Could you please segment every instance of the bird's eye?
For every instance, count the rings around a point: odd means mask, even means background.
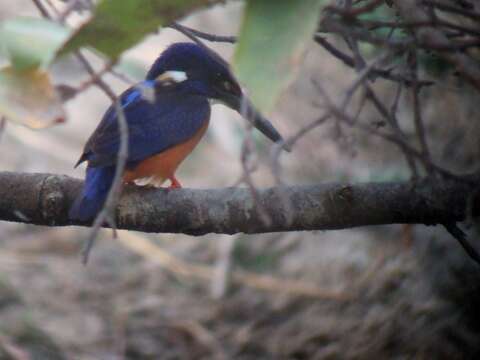
[[[228,91],[231,91],[232,89],[232,84],[228,81],[224,81],[222,84],[224,89]]]

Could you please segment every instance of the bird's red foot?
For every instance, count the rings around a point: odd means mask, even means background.
[[[167,188],[170,189],[177,189],[182,188],[181,184],[180,183],[175,177],[176,176],[172,176],[172,177],[168,179],[171,181],[171,185]]]

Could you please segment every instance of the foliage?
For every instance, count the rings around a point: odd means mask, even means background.
[[[0,70],[0,114],[10,120],[15,121],[34,128],[41,128],[64,120],[65,114],[60,99],[51,83],[47,68],[53,60],[58,47],[65,41],[69,34],[68,29],[56,23],[42,19],[21,17],[5,21],[0,28],[0,40],[2,55],[11,64]]]
[[[126,50],[140,42],[147,34],[157,31],[159,27],[167,25],[174,20],[201,6],[207,5],[210,1],[204,0],[150,0],[146,1],[132,0],[117,1],[113,0],[103,0],[96,8],[92,18],[73,35],[62,49],[62,53],[73,51],[85,46],[91,46],[105,55],[115,60]]]
[[[139,43],[147,34],[157,31],[160,26],[166,26],[173,21],[198,8],[212,2],[204,0],[186,0],[182,1],[160,0],[141,1],[133,0],[121,1],[103,0],[96,7],[91,18],[67,39],[71,30],[59,24],[48,20],[27,18],[16,18],[4,22],[0,34],[0,43],[4,56],[9,61],[11,68],[4,68],[0,76],[5,80],[0,89],[0,113],[10,119],[35,128],[47,126],[56,123],[64,114],[59,99],[49,80],[49,75],[44,71],[54,59],[85,47],[93,48],[115,63],[123,52]],[[235,58],[235,68],[242,83],[246,86],[259,109],[266,111],[272,108],[281,91],[293,77],[294,71],[300,64],[302,54],[315,29],[319,14],[321,0],[285,1],[274,2],[264,0],[247,2],[239,44]],[[129,73],[133,68],[122,60],[118,69],[126,68]],[[20,99],[13,99],[12,94],[25,93]],[[30,91],[23,92],[24,86],[29,83],[32,85]]]
[[[60,99],[52,84],[48,73],[36,68],[24,70],[17,70],[12,66],[3,68],[0,72],[0,113],[5,116],[10,120],[15,121],[33,128],[40,128],[64,121],[65,115]]]
[[[276,1],[258,0],[256,1],[249,1],[246,7],[238,46],[236,50],[234,67],[238,76],[250,92],[252,100],[261,110],[268,111],[272,109],[281,91],[293,77],[302,59],[302,55],[308,44],[317,25],[321,2],[317,0],[292,1],[286,0]]]
[[[18,70],[22,70],[40,67],[43,68],[47,67],[53,59],[58,48],[67,38],[69,34],[69,29],[54,22],[43,19],[23,17],[19,17],[3,22],[0,31],[0,40],[2,55],[8,59],[13,67]]]

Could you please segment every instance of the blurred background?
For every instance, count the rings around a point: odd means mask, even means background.
[[[480,279],[478,270],[453,239],[440,227],[398,225],[323,232],[302,232],[256,235],[211,235],[199,237],[165,234],[154,235],[122,231],[115,240],[109,231],[102,231],[87,267],[81,264],[80,251],[90,229],[75,227],[53,228],[4,223],[0,224],[0,359],[387,359],[473,359],[480,355],[478,300]],[[283,180],[288,184],[308,184],[333,181],[389,181],[409,179],[410,175],[402,155],[390,144],[348,129],[340,137],[332,123],[326,123],[299,140],[291,154],[282,154]],[[110,100],[93,86],[67,103],[69,118],[65,124],[37,132],[9,122],[0,139],[0,170],[5,171],[53,173],[83,178],[84,168],[73,169],[87,138],[99,122]],[[424,91],[425,116],[435,160],[452,169],[468,171],[479,163],[479,124],[475,119],[477,98],[457,83],[455,78],[442,77],[440,85]],[[240,152],[246,126],[237,114],[216,104],[207,135],[177,174],[184,187],[214,188],[234,185],[242,175]],[[343,93],[356,75],[312,42],[300,72],[269,118],[284,136],[291,135],[320,115],[317,91],[311,80],[320,81],[333,96]],[[142,76],[161,51],[174,42],[188,40],[175,30],[164,29],[125,54],[120,70]],[[242,2],[231,2],[198,13],[184,20],[185,25],[218,35],[235,35],[241,18]],[[54,66],[55,82],[75,86],[88,78],[80,64],[68,59]],[[258,136],[259,169],[254,173],[255,185],[264,187],[276,184],[269,166],[269,143]],[[40,16],[29,0],[0,0],[0,20],[19,15]],[[410,100],[407,96],[400,101],[401,125],[413,133]],[[385,102],[391,100],[396,91],[392,85],[379,80],[375,84]],[[232,44],[208,44],[229,60],[233,51]],[[130,85],[110,75],[104,78],[119,93]],[[90,60],[100,69],[102,64],[92,55]],[[365,110],[374,120],[377,115],[370,109]]]

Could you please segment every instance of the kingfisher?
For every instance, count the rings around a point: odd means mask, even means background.
[[[269,121],[256,111],[232,73],[227,62],[211,49],[196,43],[174,43],[161,53],[149,70],[144,81],[128,89],[120,95],[119,100],[128,128],[128,154],[123,177],[123,183],[133,183],[157,187],[170,180],[170,189],[181,188],[181,184],[175,176],[175,172],[184,159],[192,152],[205,133],[209,124],[212,103],[220,102],[237,111],[257,129],[273,142],[284,144],[282,137]],[[87,161],[86,175],[83,189],[70,209],[69,216],[72,220],[87,221],[92,220],[102,208],[113,182],[120,143],[120,135],[115,107],[113,103],[107,110],[99,124],[84,146],[83,152],[75,167]],[[149,92],[154,95],[149,98],[145,94]]]

